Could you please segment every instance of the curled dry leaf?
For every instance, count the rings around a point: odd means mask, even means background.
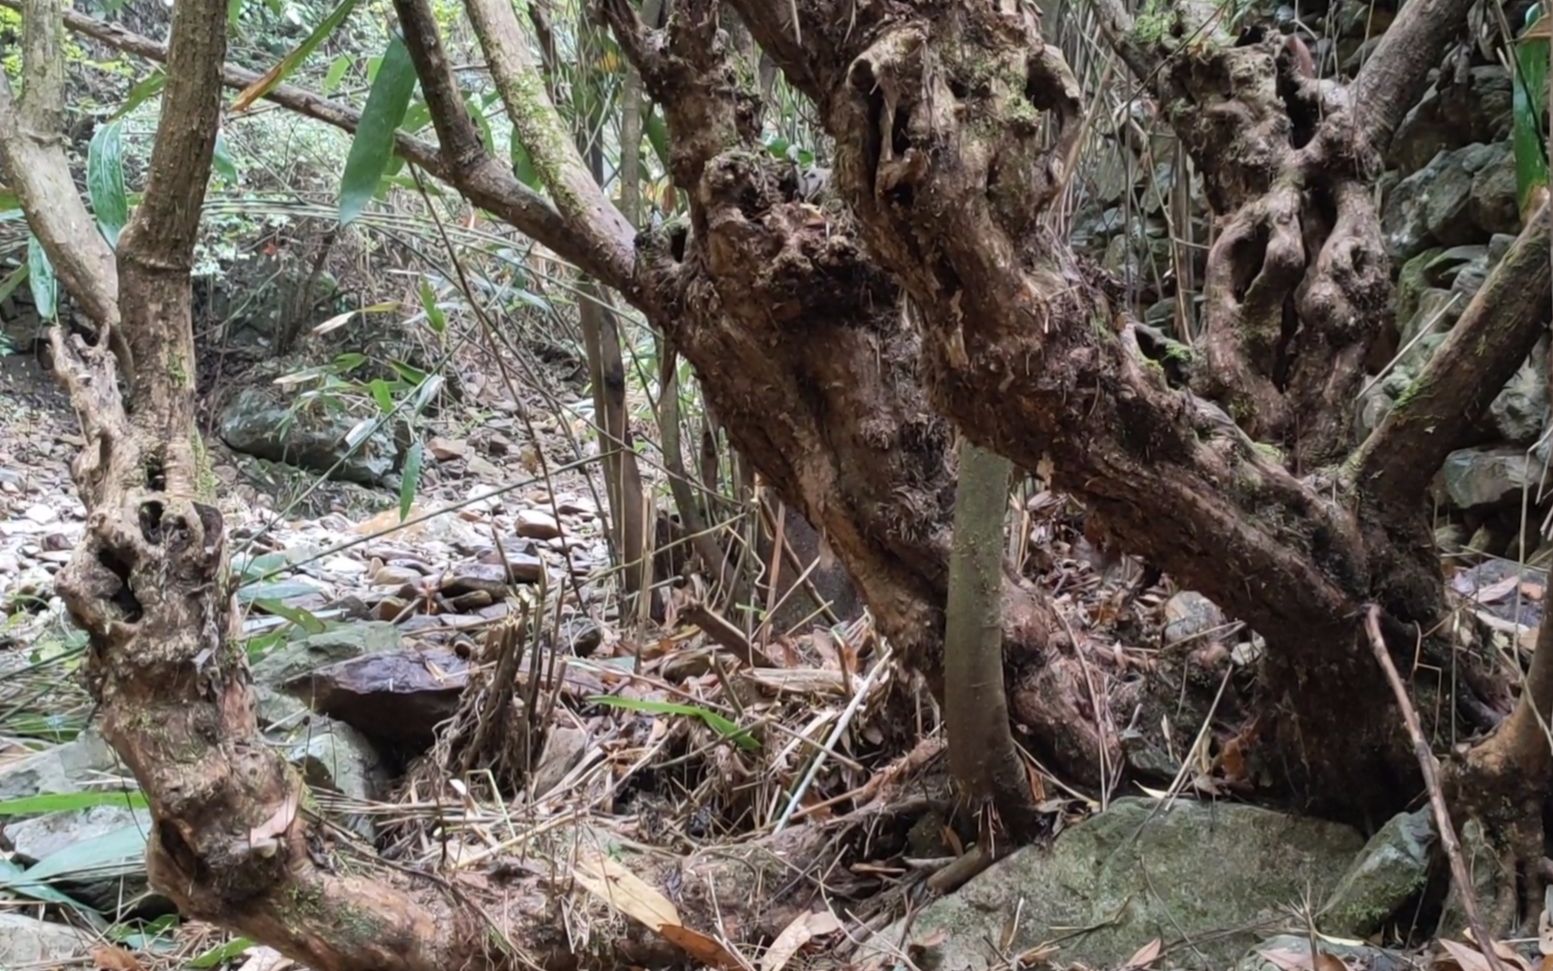
[[[779,933],[760,961],[760,971],[779,971],[812,940],[841,930],[842,924],[829,910],[801,914]]]
[[[677,910],[670,901],[617,860],[596,851],[584,851],[578,858],[572,875],[578,884],[611,907],[639,922],[705,965],[719,968],[740,969],[745,965],[717,941],[697,931],[683,926]]]
[[[90,948],[90,956],[94,966],[102,971],[144,971],[144,967],[132,953],[115,945],[103,943]]]

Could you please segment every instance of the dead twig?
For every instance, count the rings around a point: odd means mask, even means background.
[[[693,624],[707,635],[712,641],[736,655],[751,667],[773,668],[778,666],[734,625],[711,609],[704,603],[697,600],[688,602],[679,608],[679,616]]]
[[[1442,847],[1447,857],[1451,874],[1476,945],[1493,971],[1504,971],[1481,919],[1460,845],[1451,820],[1440,783],[1437,762],[1422,730],[1420,720],[1391,657],[1380,628],[1380,607],[1370,603],[1365,611],[1365,627],[1372,651],[1386,676],[1400,709],[1425,782]]]

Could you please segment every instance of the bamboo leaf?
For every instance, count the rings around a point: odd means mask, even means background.
[[[353,60],[351,56],[346,54],[341,54],[332,61],[322,85],[322,93],[326,95],[332,94],[339,85],[348,69],[352,66]]]
[[[144,794],[138,791],[125,792],[97,790],[93,791],[62,793],[44,793],[0,801],[0,816],[21,816],[83,809],[107,805],[136,809],[146,808],[147,804]]]
[[[193,969],[204,969],[213,968],[241,955],[254,945],[252,940],[242,937],[238,937],[210,949],[188,961],[186,967]]]
[[[260,598],[252,601],[253,605],[267,613],[283,618],[310,635],[325,633],[327,628],[323,621],[310,612],[302,608],[288,606],[279,600]]]
[[[730,739],[745,750],[754,751],[760,749],[760,744],[750,733],[719,713],[703,707],[689,704],[605,695],[589,697],[590,702],[617,708],[651,714],[671,714],[698,718],[724,738]]]
[[[1512,94],[1512,146],[1516,170],[1518,204],[1524,216],[1534,206],[1536,197],[1545,192],[1549,182],[1549,167],[1547,153],[1549,42],[1547,26],[1551,23],[1538,4],[1527,12],[1528,29],[1524,31],[1514,49],[1516,62],[1515,81]]]
[[[416,75],[407,50],[399,36],[391,40],[371,87],[358,129],[346,162],[340,193],[340,223],[345,226],[356,218],[374,194],[393,154],[394,134],[404,116],[416,83]]]
[[[404,464],[399,495],[399,518],[401,523],[407,519],[413,505],[423,464],[423,447],[421,442],[417,441],[408,450]]]
[[[307,59],[311,54],[348,16],[357,0],[342,0],[300,44],[257,80],[242,91],[232,105],[233,112],[244,111],[280,83]]]
[[[97,128],[89,143],[87,157],[87,180],[88,194],[102,234],[111,246],[116,246],[120,234],[128,218],[128,201],[124,182],[122,133],[120,121],[112,121]]]
[[[111,121],[122,118],[143,103],[161,92],[166,85],[166,75],[159,67],[134,85],[126,96],[124,101],[113,115]]]
[[[29,235],[27,253],[28,281],[36,310],[40,318],[51,321],[56,318],[57,306],[57,282],[53,268],[44,250],[35,236]]]

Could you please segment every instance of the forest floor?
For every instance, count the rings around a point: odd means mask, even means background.
[[[807,827],[830,834],[830,853],[796,915],[762,951],[740,945],[735,928],[759,895],[733,893],[722,926],[706,929],[727,967],[881,967],[1344,968],[1456,967],[1476,971],[1482,955],[1456,940],[1432,945],[1428,921],[1442,921],[1427,813],[1405,815],[1380,845],[1347,828],[1235,803],[1249,783],[1235,751],[1247,717],[1234,706],[1259,640],[1191,593],[1140,583],[1136,565],[1091,549],[1063,501],[1046,493],[1027,497],[1020,523],[1029,570],[1094,646],[1097,674],[1110,686],[1135,677],[1178,677],[1181,700],[1163,734],[1136,711],[1109,711],[1110,730],[1124,740],[1162,734],[1163,748],[1142,746],[1162,787],[1078,788],[1033,762],[1030,779],[1050,820],[1056,848],[1020,852],[969,884],[975,825],[953,815],[934,704],[893,665],[865,615],[783,629],[747,622],[732,625],[763,658],[757,666],[692,620],[706,607],[695,587],[665,583],[656,619],[621,598],[599,515],[598,485],[569,465],[553,415],[538,459],[517,421],[494,428],[452,408],[427,431],[432,458],[406,513],[395,491],[329,483],[210,445],[220,504],[228,524],[245,636],[267,736],[304,770],[354,866],[432,867],[447,875],[532,879],[598,851],[618,862],[621,846],[686,860]],[[122,769],[91,728],[93,710],[80,677],[84,648],[50,586],[84,527],[67,468],[80,443],[67,403],[35,356],[0,357],[0,700],[0,929],[0,967],[21,971],[54,967],[283,969],[293,965],[273,951],[172,914],[146,886],[141,859],[147,817]],[[640,913],[640,905],[601,895],[582,867],[567,892],[548,894],[575,950],[584,953]],[[1540,620],[1541,576],[1496,568],[1467,574],[1458,588],[1525,630]],[[517,723],[500,743],[470,754],[467,730],[517,629]],[[1377,855],[1405,860],[1386,893],[1385,919],[1361,925],[1340,917]],[[1536,941],[1526,939],[1506,966],[1530,969]],[[1148,877],[1167,868],[1186,870],[1168,882]]]

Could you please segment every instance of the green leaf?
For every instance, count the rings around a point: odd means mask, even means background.
[[[388,383],[382,379],[377,378],[368,383],[369,392],[384,415],[392,412],[394,404]]]
[[[35,308],[40,318],[47,320],[55,320],[57,309],[57,282],[53,268],[41,244],[36,237],[29,234],[27,252],[28,280]]]
[[[413,385],[419,385],[427,379],[428,374],[406,363],[396,360],[390,360],[390,365],[406,383]]]
[[[445,382],[441,375],[432,375],[420,383],[416,391],[411,407],[411,417],[420,415],[431,400],[438,392]]]
[[[21,210],[21,204],[19,196],[15,191],[0,186],[0,213],[7,212],[15,212]]]
[[[423,462],[423,445],[418,441],[411,445],[407,452],[403,468],[399,497],[399,517],[401,522],[407,519],[415,498]]]
[[[194,969],[207,969],[216,967],[241,955],[250,948],[254,946],[254,942],[244,937],[238,937],[208,950],[188,961],[186,967]]]
[[[66,907],[86,916],[92,924],[99,926],[105,923],[99,914],[91,908],[47,884],[28,877],[26,871],[10,860],[0,860],[0,889],[41,901]]]
[[[215,142],[212,162],[214,170],[221,175],[227,184],[235,184],[238,179],[238,169],[228,150],[226,141],[223,134],[218,132]]]
[[[83,809],[107,805],[136,809],[147,808],[147,803],[144,794],[138,791],[119,792],[93,791],[66,793],[45,793],[0,801],[0,816],[21,816]]]
[[[342,81],[345,74],[353,63],[353,58],[347,54],[340,54],[331,63],[322,85],[322,93],[326,95],[332,94]]]
[[[89,143],[87,154],[87,180],[88,194],[102,234],[112,247],[116,247],[119,236],[128,219],[128,203],[124,180],[122,134],[120,121],[112,121],[97,128]]]
[[[696,717],[722,736],[731,740],[748,752],[760,749],[760,744],[750,733],[719,713],[697,705],[671,702],[629,698],[607,695],[591,696],[588,701],[609,707],[653,714],[669,714]]]
[[[1547,152],[1549,41],[1544,30],[1536,29],[1543,16],[1542,5],[1531,7],[1526,16],[1527,29],[1515,47],[1516,70],[1512,98],[1512,147],[1516,166],[1517,198],[1522,214],[1526,214],[1538,189],[1549,186],[1549,163]]]
[[[466,106],[469,113],[481,131],[483,144],[488,152],[494,152],[495,141],[491,125],[487,116],[486,106],[475,95],[470,95],[466,100]]]
[[[253,605],[267,613],[284,618],[310,635],[323,633],[328,629],[321,619],[303,608],[291,607],[276,599],[257,598],[251,601]]]
[[[240,603],[253,603],[273,600],[278,601],[317,594],[321,591],[318,587],[296,580],[279,580],[273,581],[248,583],[238,588],[235,595]]]
[[[339,373],[347,373],[359,367],[367,361],[366,355],[356,352],[345,352],[336,356],[332,363],[331,367]]]
[[[154,70],[130,89],[124,101],[112,116],[112,120],[120,119],[151,98],[159,94],[166,85],[166,77],[164,72],[159,68]]]
[[[670,142],[668,130],[665,120],[655,105],[644,121],[644,129],[652,149],[666,171],[670,165]]]
[[[444,333],[446,329],[446,318],[444,312],[436,303],[436,291],[432,288],[427,280],[421,279],[419,289],[419,295],[421,303],[427,315],[428,324],[433,331],[439,335]]]
[[[24,872],[26,879],[41,882],[84,875],[101,876],[107,871],[123,871],[135,865],[144,857],[146,842],[145,826],[139,822],[131,822],[120,828],[94,838],[72,843],[46,856]]]
[[[323,41],[344,21],[354,7],[356,0],[342,0],[303,41],[256,81],[242,91],[232,105],[232,111],[242,112],[274,88],[299,67]]]
[[[227,16],[229,27],[234,28],[238,26],[242,12],[243,0],[228,0],[227,12]]]
[[[0,302],[5,301],[27,278],[29,274],[29,267],[27,263],[23,263],[16,268],[0,281]]]
[[[394,134],[405,114],[416,80],[414,67],[402,40],[396,35],[391,40],[370,90],[360,123],[346,162],[340,190],[340,224],[347,225],[357,217],[373,195],[393,153]]]
[[[531,188],[538,189],[542,188],[539,174],[527,150],[515,135],[511,140],[511,160],[515,176],[522,182]]]

